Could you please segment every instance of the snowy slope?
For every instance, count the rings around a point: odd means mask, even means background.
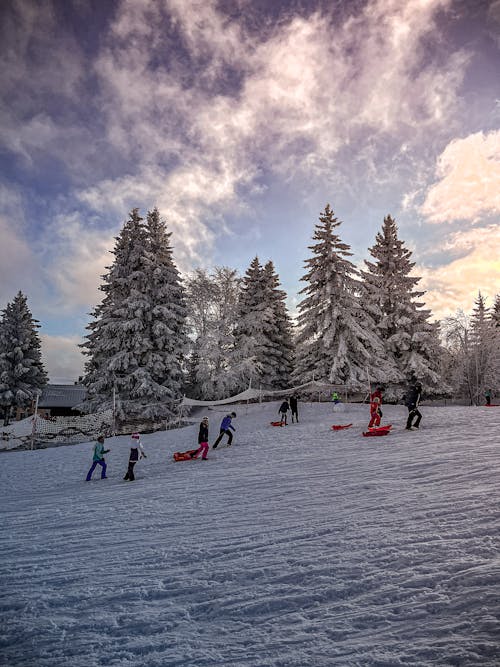
[[[122,482],[128,457],[128,437],[106,441],[109,480],[83,481],[91,460],[92,443],[35,451],[3,453],[0,471],[2,491],[0,572],[2,580],[0,665],[12,667],[176,666],[285,667],[435,665],[500,666],[500,460],[497,434],[500,408],[425,407],[421,431],[404,432],[405,407],[385,406],[384,422],[393,422],[396,432],[385,438],[361,438],[369,416],[367,406],[347,406],[346,412],[333,415],[331,404],[301,404],[301,423],[275,429],[268,424],[277,417],[278,403],[237,407],[235,446],[210,452],[208,461],[172,462],[172,452],[196,446],[198,426],[143,437],[148,458],[137,465],[137,481]],[[209,412],[211,443],[215,438],[222,412]],[[348,431],[332,432],[331,423],[355,423]]]

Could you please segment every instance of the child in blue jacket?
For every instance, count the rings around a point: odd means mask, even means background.
[[[232,443],[233,436],[230,429],[235,430],[231,423],[232,422],[232,418],[236,418],[236,413],[232,412],[224,417],[221,423],[220,428],[220,432],[218,437],[213,446],[213,449],[217,448],[224,434],[228,434],[228,441],[227,445],[230,446]]]

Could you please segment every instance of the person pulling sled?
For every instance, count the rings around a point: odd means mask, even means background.
[[[207,460],[207,456],[209,447],[208,442],[209,420],[207,416],[204,416],[200,424],[199,432],[198,437],[199,448],[191,458],[198,458],[199,454],[202,453],[202,460]]]
[[[371,393],[370,398],[370,420],[368,428],[376,427],[380,426],[381,419],[383,415],[381,408],[382,401],[383,395],[383,387],[378,386],[375,391]]]
[[[288,401],[285,399],[281,405],[279,409],[280,416],[282,424],[287,425],[287,413],[290,408]]]

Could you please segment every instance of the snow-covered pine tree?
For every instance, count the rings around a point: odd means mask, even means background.
[[[239,384],[237,388],[241,391],[247,388],[251,384],[254,388],[258,388],[265,369],[266,359],[266,354],[271,344],[267,336],[273,317],[273,313],[271,305],[266,298],[266,276],[257,256],[252,261],[243,278],[238,304],[237,317],[237,324],[235,330],[235,350],[236,360],[235,369]]]
[[[173,260],[165,225],[156,210],[149,214],[146,226],[137,209],[133,209],[116,240],[113,263],[104,277],[100,288],[106,295],[93,312],[94,319],[87,327],[90,332],[82,346],[89,359],[86,364],[84,382],[89,392],[85,407],[89,411],[112,406],[113,387],[117,398],[117,418],[122,421],[143,419],[154,421],[172,415],[176,401],[180,398],[182,378],[181,362],[185,343],[185,308],[179,276]]]
[[[144,386],[152,402],[156,401],[167,408],[167,417],[175,413],[177,403],[181,397],[184,383],[185,361],[188,348],[187,323],[187,312],[184,287],[178,270],[175,264],[170,240],[171,232],[167,232],[166,222],[161,219],[158,209],[154,208],[147,216],[148,251],[149,263],[147,268],[148,280],[148,296],[151,306],[147,319],[151,346],[146,352],[145,364],[149,375],[145,377],[150,384]],[[166,416],[164,412],[157,416]]]
[[[37,331],[40,327],[38,321],[33,318],[27,304],[27,298],[20,290],[13,300],[2,312],[2,318],[0,322],[0,404],[4,409],[4,425],[8,424],[12,408],[27,406],[33,401],[47,383],[47,375],[42,361],[40,336]]]
[[[308,247],[314,255],[305,261],[308,271],[301,279],[309,284],[299,292],[307,295],[298,306],[297,358],[295,375],[296,381],[302,383],[314,379],[331,383],[348,385],[353,391],[366,388],[367,367],[373,379],[380,381],[386,372],[381,366],[381,342],[373,331],[373,326],[361,307],[357,295],[359,288],[356,268],[348,258],[352,255],[349,245],[343,242],[334,230],[341,225],[328,203],[316,226],[313,239],[317,243]]]
[[[234,340],[233,333],[235,326],[240,280],[236,270],[225,267],[215,267],[211,274],[198,268],[186,281],[188,316],[192,339],[190,359],[190,380],[189,397],[204,400],[216,400],[228,397],[237,390],[237,382],[234,372]]]
[[[398,228],[393,218],[389,215],[384,218],[382,229],[376,236],[376,243],[369,251],[375,261],[364,260],[368,271],[362,272],[362,305],[375,321],[377,331],[385,346],[385,357],[388,363],[396,367],[397,372],[392,381],[403,383],[411,377],[416,376],[424,385],[426,391],[437,390],[441,382],[438,370],[441,352],[438,334],[438,325],[428,321],[431,314],[419,300],[426,293],[415,289],[421,278],[409,275],[415,265],[411,260],[412,253],[398,237]]]
[[[269,304],[272,314],[271,319],[266,321],[264,332],[267,338],[268,342],[262,375],[260,379],[262,386],[274,389],[282,389],[290,386],[294,363],[294,346],[291,319],[286,308],[286,292],[280,289],[280,280],[273,263],[270,259],[265,265],[263,270],[265,297],[265,301]]]
[[[495,298],[494,304],[491,310],[491,317],[492,323],[495,327],[500,328],[500,295],[497,294]]]

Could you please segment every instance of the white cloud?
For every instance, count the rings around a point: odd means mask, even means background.
[[[94,305],[101,300],[102,296],[97,287],[101,284],[101,277],[105,272],[105,267],[110,265],[113,258],[109,251],[115,246],[112,233],[95,228],[85,223],[78,214],[57,216],[46,231],[44,238],[45,272],[46,281],[54,287],[57,298],[47,303],[47,309],[59,314],[80,310],[82,306],[87,307]]]
[[[439,179],[429,190],[422,206],[421,211],[430,223],[441,223],[465,220],[476,223],[483,217],[500,214],[500,129],[486,134],[479,132],[462,139],[456,139],[449,143],[437,160],[436,175]]]
[[[452,54],[445,63],[424,62],[423,40],[436,32],[436,11],[450,5],[451,0],[372,1],[356,17],[344,21],[319,12],[266,27],[263,35],[246,32],[243,25],[219,12],[215,1],[165,0],[164,8],[184,39],[184,44],[194,62],[189,79],[173,54],[167,68],[151,68],[151,60],[165,48],[165,25],[161,16],[162,6],[145,0],[127,0],[120,5],[106,44],[96,63],[106,116],[108,141],[123,157],[126,174],[100,181],[78,193],[82,202],[101,212],[112,208],[121,216],[132,206],[150,207],[155,204],[164,212],[175,233],[176,253],[182,266],[206,256],[217,233],[228,233],[227,227],[211,223],[245,208],[249,193],[260,192],[259,177],[263,169],[292,182],[350,182],[348,172],[363,162],[372,183],[386,178],[380,152],[385,150],[385,134],[400,136],[405,155],[421,142],[421,137],[433,129],[447,129],[456,107],[456,97],[467,60],[463,53]],[[216,77],[222,75],[226,66],[238,70],[242,84],[231,94],[218,92]],[[358,160],[340,161],[338,152],[348,144]]]
[[[40,269],[37,258],[31,249],[22,210],[22,198],[19,192],[0,184],[0,304],[10,303],[19,290],[31,297],[38,295]],[[21,266],[23,271],[18,271]]]
[[[453,234],[444,246],[444,250],[462,252],[460,257],[441,267],[430,269],[418,266],[415,271],[422,277],[422,287],[427,290],[426,303],[432,310],[434,315],[439,318],[452,314],[458,309],[471,310],[479,291],[488,299],[491,306],[495,297],[500,291],[500,230],[498,226],[492,225],[484,229],[468,230]]]
[[[40,337],[42,345],[42,358],[49,377],[49,381],[53,383],[73,383],[83,374],[84,358],[78,346],[82,341],[78,336],[52,336],[41,333]]]

